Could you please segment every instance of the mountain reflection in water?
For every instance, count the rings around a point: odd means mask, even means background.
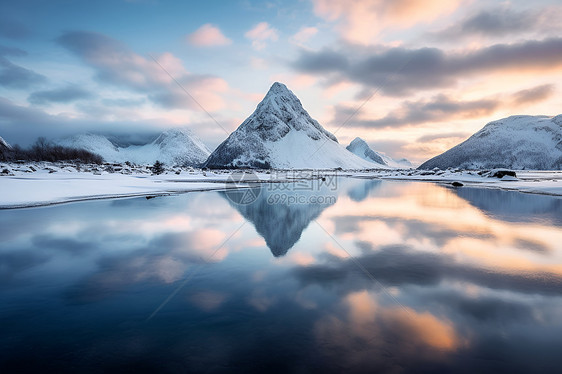
[[[227,191],[220,193],[243,217],[254,225],[257,231],[264,239],[272,254],[276,257],[283,256],[297,243],[306,227],[321,214],[323,210],[336,203],[337,194],[326,187],[317,191],[300,191],[295,189],[291,182],[264,185],[249,190],[249,195],[255,197],[251,202],[245,202],[244,197],[248,196],[248,191]],[[320,195],[321,199],[317,199]]]
[[[562,344],[562,240],[560,198],[501,191],[443,187],[435,184],[341,178],[336,191],[310,191],[302,194],[334,197],[315,204],[309,200],[296,204],[268,202],[274,191],[262,186],[253,204],[237,205],[224,193],[204,192],[150,199],[128,199],[88,202],[33,209],[0,210],[0,372],[7,372],[206,372],[366,372],[556,372],[562,364],[559,348]]]

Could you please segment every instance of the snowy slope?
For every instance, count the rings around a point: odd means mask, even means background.
[[[419,169],[431,169],[436,168],[445,169],[450,167],[468,169],[491,168],[528,169],[543,170],[562,170],[562,114],[555,117],[539,116],[513,116],[489,123],[483,128],[465,141],[442,154],[427,161],[421,165]]]
[[[246,119],[210,156],[205,165],[212,168],[251,167],[249,168],[310,168],[325,169],[341,167],[347,169],[353,169],[374,168],[373,164],[354,155],[338,143],[334,135],[327,131],[306,112],[298,98],[284,85],[280,83],[274,83],[265,97],[251,116]]]
[[[356,137],[346,148],[346,149],[365,160],[381,165],[386,165],[391,167],[400,168],[411,168],[412,164],[406,159],[396,160],[381,152],[374,151],[362,138]]]
[[[386,165],[386,163],[378,153],[371,149],[368,145],[362,138],[356,137],[346,148],[346,149],[365,160],[373,162],[379,164]]]
[[[93,134],[81,134],[53,141],[57,144],[67,147],[83,149],[101,155],[107,162],[123,162],[121,161],[116,161],[120,156],[119,149],[104,136]]]
[[[404,158],[400,159],[401,160],[396,160],[385,154],[384,153],[375,151],[383,160],[388,166],[396,168],[408,169],[413,167],[412,163],[408,160]]]
[[[0,150],[8,150],[12,148],[1,136],[0,139]]]
[[[174,129],[163,132],[154,140],[148,144],[140,145],[131,145],[127,147],[118,147],[104,136],[92,134],[82,134],[58,140],[55,143],[65,146],[85,149],[100,155],[108,162],[124,162],[129,161],[138,164],[153,164],[157,159],[167,165],[198,165],[205,161],[210,153],[209,149],[192,133],[186,129],[179,130]]]

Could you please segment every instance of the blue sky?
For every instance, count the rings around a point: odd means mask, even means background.
[[[173,127],[189,127],[213,149],[251,113],[274,81],[281,81],[297,94],[310,114],[345,145],[357,135],[393,157],[405,157],[420,162],[460,142],[491,120],[515,114],[558,115],[562,102],[558,93],[562,69],[561,6],[554,1],[525,2],[521,1],[369,0],[220,1],[198,2],[152,0],[123,1],[20,1],[0,4],[0,135],[10,143],[29,144],[38,136],[56,137],[83,132],[126,134],[151,134]],[[174,81],[178,81],[200,105],[196,104]]]

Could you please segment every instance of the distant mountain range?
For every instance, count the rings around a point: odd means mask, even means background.
[[[157,160],[169,166],[179,165],[186,166],[199,166],[206,160],[210,153],[210,151],[199,138],[190,131],[186,129],[175,129],[165,131],[149,143],[141,145],[135,145],[123,146],[103,135],[89,134],[82,134],[56,140],[55,143],[69,147],[86,149],[103,157],[106,162],[124,162],[128,161],[139,164],[152,164]]]
[[[204,165],[211,168],[302,168],[328,169],[340,167],[344,169],[361,169],[381,167],[389,168],[381,164],[374,164],[353,154],[339,144],[335,136],[323,128],[316,120],[312,119],[302,105],[299,99],[283,84],[276,82],[272,86],[253,114],[248,117],[228,138],[214,150]]]
[[[383,169],[412,166],[407,160],[397,161],[381,153],[374,151],[361,139],[357,138],[346,148],[339,144],[337,138],[325,129],[308,114],[297,97],[283,84],[276,82],[271,87],[252,115],[245,120],[228,138],[215,149],[212,153],[198,137],[189,130],[167,130],[153,140],[145,142],[136,137],[137,141],[133,144],[118,137],[90,133],[76,135],[54,140],[55,144],[67,147],[83,149],[99,155],[107,162],[122,163],[128,161],[138,164],[152,164],[158,160],[169,166],[179,165],[200,166],[223,169],[229,168],[324,169]],[[8,149],[9,145],[0,137],[0,148]]]
[[[562,169],[562,114],[554,117],[540,116],[513,116],[491,122],[464,142],[437,156],[423,163],[419,169],[431,169],[435,168],[444,169],[450,168],[475,169],[506,168],[515,169],[558,170]]]
[[[234,168],[319,169],[372,169],[411,168],[412,164],[406,159],[396,160],[371,148],[363,139],[356,137],[345,149],[336,138],[308,114],[297,97],[283,84],[276,82],[271,87],[254,112],[212,152],[205,145],[195,134],[188,130],[168,130],[149,141],[132,144],[122,141],[118,138],[95,134],[82,134],[56,140],[55,144],[68,147],[84,149],[102,156],[105,161],[122,163],[128,161],[138,164],[152,164],[158,160],[169,166],[198,166],[223,169]],[[464,142],[423,163],[418,169],[450,168],[477,169],[507,168],[513,169],[562,170],[562,114],[554,117],[540,116],[513,116],[491,122]],[[13,148],[0,136],[0,150],[4,156]]]

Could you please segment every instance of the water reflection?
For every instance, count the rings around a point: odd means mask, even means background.
[[[300,239],[302,233],[311,222],[320,216],[323,210],[337,202],[337,194],[327,186],[305,190],[296,189],[294,183],[277,183],[249,189],[250,194],[244,189],[240,191],[228,191],[220,193],[243,217],[254,225],[256,230],[264,239],[272,254],[276,257],[284,256]],[[246,200],[247,195],[253,197],[250,201]]]
[[[347,194],[353,201],[360,202],[366,199],[372,191],[376,189],[381,186],[382,180],[365,180],[364,182],[356,185],[350,188],[349,189]]]
[[[259,199],[248,205],[233,204],[223,193],[207,192],[152,199],[132,199],[72,204],[35,209],[0,211],[0,343],[2,372],[148,371],[171,372],[437,372],[503,372],[556,371],[562,363],[558,348],[562,342],[562,231],[555,217],[560,217],[559,198],[484,190],[450,189],[431,184],[378,181],[344,180],[338,186],[337,199],[317,203],[291,204],[268,201],[274,191],[260,190]],[[169,300],[153,319],[146,320],[165,300]],[[357,262],[377,280],[367,277]],[[322,195],[335,197],[335,192],[323,191]]]
[[[554,225],[562,226],[562,199],[549,196],[530,194],[515,193],[511,191],[499,190],[487,190],[467,187],[465,188],[454,189],[458,196],[466,200],[472,205],[493,217],[506,221],[515,222],[531,222],[539,220],[544,220]]]

